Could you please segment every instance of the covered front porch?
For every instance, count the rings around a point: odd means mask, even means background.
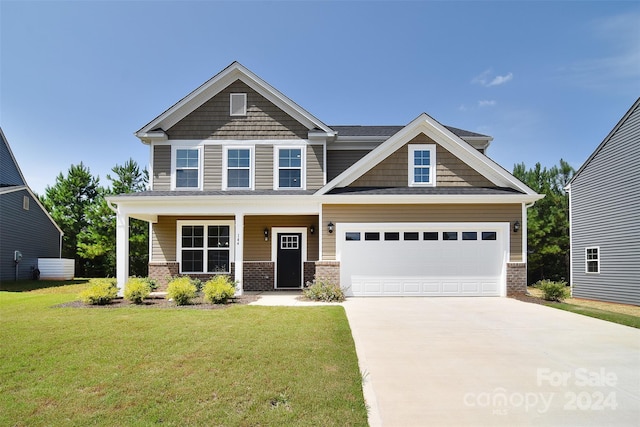
[[[123,195],[110,198],[109,203],[117,213],[117,282],[121,294],[129,276],[129,218],[146,220],[150,227],[149,262],[149,277],[155,280],[160,290],[164,290],[171,277],[184,275],[205,280],[217,274],[229,274],[236,282],[237,292],[240,296],[244,291],[269,291],[287,289],[300,289],[314,278],[321,251],[322,221],[318,204],[303,196],[272,195],[268,201],[242,196],[229,195],[213,197],[162,196],[152,197]],[[221,204],[219,199],[224,199],[227,203]]]

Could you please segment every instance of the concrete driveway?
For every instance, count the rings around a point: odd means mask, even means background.
[[[370,426],[524,426],[640,426],[640,330],[508,298],[404,298],[350,298],[344,304],[352,331],[361,369],[365,375],[364,391],[370,410]]]

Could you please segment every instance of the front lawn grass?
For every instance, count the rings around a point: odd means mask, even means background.
[[[568,298],[560,302],[542,301],[546,305],[555,308],[612,322],[636,328],[640,328],[640,307],[601,301],[587,300],[572,298]],[[543,294],[540,289],[533,287],[528,287],[528,293],[532,296],[542,300]]]
[[[640,328],[640,317],[627,314],[619,313],[588,307],[571,304],[567,303],[549,302],[545,305],[563,310],[596,318],[636,328]]]
[[[0,425],[23,426],[56,425],[165,425],[169,426],[290,425],[367,425],[367,419],[355,349],[343,307],[276,307],[232,306],[223,310],[124,308],[53,308],[58,304],[75,299],[83,283],[67,283],[55,287],[23,292],[0,292]],[[33,289],[39,286],[23,284],[24,289]]]

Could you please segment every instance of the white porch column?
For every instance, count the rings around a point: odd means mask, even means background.
[[[116,263],[117,265],[116,272],[118,291],[119,296],[124,296],[124,288],[129,275],[129,216],[118,212],[116,220]]]
[[[235,273],[234,280],[236,281],[237,285],[236,295],[243,295],[243,265],[244,229],[244,213],[237,213],[235,216],[235,249],[234,253],[235,263]]]

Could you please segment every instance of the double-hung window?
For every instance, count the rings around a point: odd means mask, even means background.
[[[599,247],[587,247],[585,250],[585,263],[586,263],[585,267],[586,273],[600,273],[600,252]]]
[[[253,189],[252,158],[252,149],[245,147],[229,147],[225,149],[225,189]]]
[[[436,146],[432,144],[409,144],[408,171],[408,186],[435,186],[436,176]]]
[[[188,221],[178,222],[178,250],[181,273],[230,273],[230,263],[232,259],[232,250],[230,242],[231,231],[232,227],[230,223],[200,223]]]
[[[200,150],[197,148],[177,148],[175,151],[175,189],[198,189],[201,187],[200,178]]]
[[[275,178],[278,189],[304,189],[304,185],[303,181],[304,175],[304,149],[299,147],[293,148],[286,147],[286,148],[276,148],[277,175]]]

